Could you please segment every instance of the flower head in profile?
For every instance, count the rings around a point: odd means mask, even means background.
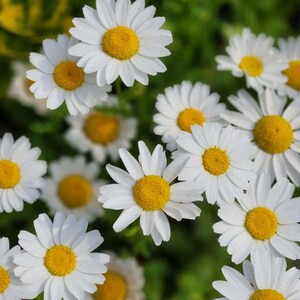
[[[119,150],[120,156],[128,172],[111,165],[107,165],[107,170],[109,174],[116,183],[101,187],[99,200],[103,205],[104,208],[119,210],[123,210],[113,227],[116,232],[119,232],[140,217],[140,224],[143,231],[144,235],[151,235],[156,245],[160,245],[162,241],[169,241],[171,235],[169,222],[166,216],[167,215],[179,221],[182,219],[194,219],[200,215],[200,209],[192,202],[202,200],[201,195],[203,191],[195,182],[185,182],[173,183],[184,165],[185,160],[173,162],[167,166],[166,156],[161,145],[157,145],[152,154],[146,146],[141,140],[138,144],[139,148],[139,162],[129,152],[124,149]]]
[[[69,53],[80,58],[77,66],[84,67],[85,73],[90,73],[97,72],[97,83],[101,86],[112,83],[120,76],[126,86],[132,86],[135,79],[145,85],[148,85],[148,75],[155,75],[166,71],[165,65],[161,62],[160,57],[168,56],[171,53],[165,47],[172,42],[172,36],[169,31],[160,29],[165,21],[165,17],[154,17],[155,11],[155,7],[151,6],[145,8],[145,0],[138,0],[132,3],[130,0],[96,0],[97,11],[86,5],[83,9],[84,18],[74,18],[73,21],[75,27],[70,29],[70,33],[82,42],[70,48]]]
[[[287,68],[288,64],[284,62],[279,53],[273,46],[274,42],[273,38],[269,37],[262,33],[257,36],[252,33],[247,27],[243,31],[242,35],[237,35],[230,38],[229,45],[226,49],[228,56],[220,55],[215,58],[218,64],[217,69],[223,71],[231,71],[234,76],[239,77],[245,76],[246,78],[247,86],[252,88],[260,93],[263,91],[263,87],[276,88],[287,81],[286,77],[282,72]]]

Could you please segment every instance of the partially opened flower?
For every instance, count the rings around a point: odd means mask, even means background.
[[[88,113],[89,109],[106,100],[108,96],[107,94],[112,88],[106,84],[102,87],[97,86],[96,81],[96,76],[91,74],[86,74],[81,67],[77,66],[77,58],[68,54],[68,48],[78,43],[74,38],[69,38],[65,35],[58,35],[57,40],[47,39],[43,40],[43,49],[46,54],[30,53],[30,61],[37,69],[27,71],[27,78],[35,82],[30,86],[30,90],[37,99],[47,98],[47,107],[50,109],[55,109],[62,105],[64,100],[71,115],[75,115],[79,112],[83,114]]]
[[[288,270],[286,262],[284,258],[277,258],[265,251],[256,250],[254,254],[251,257],[251,264],[248,260],[243,262],[243,274],[242,274],[230,267],[226,266],[222,268],[222,272],[226,280],[227,281],[217,281],[213,282],[213,287],[224,296],[223,300],[295,300],[300,299],[300,283],[299,279],[300,275],[300,271],[294,267]]]
[[[166,68],[159,58],[171,54],[165,47],[172,42],[172,36],[169,31],[160,29],[165,21],[165,17],[154,17],[155,12],[155,8],[152,6],[145,8],[145,0],[138,0],[132,3],[128,0],[96,0],[97,11],[88,6],[83,7],[84,18],[73,18],[74,28],[69,29],[71,34],[82,42],[70,48],[69,53],[80,58],[77,66],[84,67],[85,72],[90,73],[97,72],[97,83],[101,86],[112,83],[120,76],[125,85],[132,86],[135,79],[145,85],[148,85],[148,75],[155,75],[158,73],[165,72]]]
[[[57,212],[60,211],[66,214],[74,213],[90,221],[91,221],[103,214],[103,209],[97,200],[100,186],[106,184],[106,181],[96,179],[99,173],[99,166],[94,163],[87,163],[84,157],[78,156],[74,158],[68,157],[63,157],[59,160],[50,163],[49,168],[50,177],[45,179],[46,184],[42,191],[42,197],[53,215]]]
[[[255,150],[254,163],[254,170],[259,173],[267,171],[273,181],[275,177],[278,180],[283,177],[289,177],[298,187],[300,184],[300,161],[299,157],[300,149],[300,100],[295,100],[286,107],[286,98],[279,97],[274,91],[268,89],[258,97],[259,105],[250,94],[243,90],[239,91],[237,96],[230,96],[229,100],[232,105],[237,108],[240,112],[230,111],[226,111],[221,114],[221,117],[228,122],[238,127],[246,133],[253,142]]]
[[[281,72],[289,66],[284,62],[279,53],[273,46],[274,41],[273,38],[269,37],[262,33],[256,36],[246,27],[243,31],[242,35],[237,35],[230,38],[229,45],[226,50],[229,56],[220,55],[215,58],[218,64],[217,69],[223,71],[231,71],[234,76],[239,77],[245,76],[246,78],[247,86],[253,88],[259,93],[263,91],[263,87],[276,88],[280,85],[285,83],[287,80],[286,76]]]
[[[102,285],[97,285],[97,291],[93,295],[87,294],[84,300],[140,300],[144,299],[144,295],[142,291],[144,284],[144,278],[143,269],[138,265],[137,261],[133,258],[122,259],[109,251],[110,261],[107,265],[107,271],[104,275],[106,279]]]
[[[300,198],[292,198],[295,186],[289,182],[286,178],[281,178],[272,188],[269,174],[263,173],[251,182],[251,186],[244,196],[237,199],[238,203],[225,204],[219,209],[218,214],[222,220],[213,226],[215,232],[221,234],[219,241],[221,246],[227,246],[228,253],[232,255],[232,261],[237,264],[242,262],[250,254],[252,254],[255,248],[262,248],[266,249],[271,253],[277,256],[284,256],[289,258],[295,260],[300,258],[300,248],[296,242],[300,240],[300,202]]]
[[[191,126],[197,124],[201,126],[205,123],[210,122],[217,122],[222,120],[219,114],[225,110],[225,104],[218,103],[219,99],[219,95],[216,93],[210,93],[210,88],[208,85],[198,82],[194,85],[188,81],[183,81],[181,85],[177,85],[165,89],[165,94],[157,97],[156,107],[159,112],[158,114],[154,115],[154,120],[157,125],[154,129],[154,132],[158,135],[162,135],[162,141],[167,143],[167,149],[171,151],[176,150],[176,140],[180,131],[191,132]]]
[[[69,215],[66,219],[62,213],[59,212],[55,215],[53,223],[46,214],[41,214],[34,222],[36,236],[26,231],[21,231],[19,235],[19,243],[25,251],[15,256],[14,261],[16,264],[15,273],[23,283],[31,285],[36,291],[36,295],[43,291],[44,293],[44,299],[55,300],[61,300],[84,299],[84,293],[94,293],[97,289],[96,284],[102,284],[106,278],[103,275],[107,269],[105,265],[109,260],[109,256],[101,253],[90,253],[103,243],[103,238],[97,229],[90,232],[86,233],[88,222],[83,219],[77,219],[75,215]]]
[[[202,200],[201,195],[203,191],[195,182],[185,182],[173,183],[184,165],[185,160],[174,162],[167,166],[166,156],[161,145],[157,145],[151,156],[148,148],[141,140],[138,144],[139,148],[139,163],[126,149],[119,149],[120,156],[128,172],[111,165],[107,165],[107,170],[112,179],[118,183],[101,187],[99,200],[103,205],[104,208],[119,210],[123,210],[113,227],[116,232],[119,232],[140,217],[140,224],[143,231],[144,235],[151,235],[156,245],[160,245],[162,241],[169,241],[171,235],[169,222],[166,216],[167,215],[179,221],[182,219],[194,219],[200,215],[200,209],[192,202]]]
[[[32,149],[28,138],[23,136],[15,141],[13,137],[10,133],[6,133],[0,141],[0,212],[12,212],[13,210],[22,211],[24,207],[24,202],[32,204],[39,198],[40,194],[38,189],[43,187],[44,183],[42,176],[47,172],[47,165],[45,161],[37,160],[41,153],[40,149],[36,147]]]

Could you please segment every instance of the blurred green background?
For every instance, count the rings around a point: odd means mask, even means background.
[[[145,87],[137,83],[131,88],[123,87],[124,95],[131,108],[129,113],[138,118],[139,128],[137,140],[144,140],[151,149],[160,141],[160,137],[154,135],[152,117],[155,111],[156,96],[168,86],[179,83],[183,80],[200,81],[210,85],[213,91],[221,94],[221,101],[226,102],[228,95],[235,93],[244,86],[244,79],[233,78],[229,72],[217,72],[214,58],[218,54],[223,54],[229,37],[242,31],[243,27],[248,27],[256,33],[263,32],[276,38],[297,35],[300,27],[299,8],[299,1],[291,1],[231,0],[148,0],[146,5],[154,5],[157,9],[156,16],[166,16],[165,28],[171,30],[175,41],[168,47],[173,54],[163,60],[169,70],[165,73],[150,78],[150,85]],[[202,300],[217,298],[218,294],[212,288],[212,281],[223,278],[220,269],[224,264],[231,265],[230,258],[225,249],[220,247],[217,241],[218,236],[213,233],[212,226],[217,220],[217,208],[201,202],[202,215],[195,221],[183,221],[179,223],[170,219],[172,231],[171,241],[157,248],[150,238],[142,236],[138,222],[117,235],[111,228],[120,212],[106,211],[105,216],[90,225],[90,229],[98,228],[106,240],[101,248],[112,250],[124,257],[135,256],[145,271],[146,283],[145,287],[146,299],[153,300],[165,299],[178,300]],[[63,155],[77,155],[75,151],[65,142],[62,136],[67,127],[64,119],[67,113],[65,107],[48,113],[45,117],[38,116],[31,108],[23,106],[7,96],[7,91],[13,72],[10,64],[16,59],[28,61],[29,51],[40,51],[42,40],[46,37],[56,37],[57,33],[67,32],[71,24],[71,17],[82,16],[81,8],[86,4],[95,7],[95,0],[0,0],[0,137],[6,132],[12,132],[15,138],[24,135],[30,138],[32,145],[42,148],[42,158],[49,162]],[[40,200],[33,205],[26,205],[23,212],[0,215],[0,236],[8,236],[13,244],[17,244],[18,231],[22,229],[33,231],[32,221],[41,213],[48,210]],[[107,178],[106,169],[102,167],[101,178]],[[136,156],[137,150],[135,141],[131,150]]]

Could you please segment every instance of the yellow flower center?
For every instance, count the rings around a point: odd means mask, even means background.
[[[88,204],[91,200],[93,193],[92,187],[90,183],[87,179],[82,176],[78,175],[71,175],[64,178],[60,183],[58,187],[58,195],[60,199],[66,207],[71,208],[79,208],[84,206]]]
[[[68,247],[61,245],[56,245],[47,250],[46,255],[44,259],[44,264],[45,266],[48,270],[51,275],[56,276],[65,276],[69,274],[75,269],[76,263],[76,257],[73,251]]]
[[[0,266],[0,294],[1,294],[9,287],[10,281],[10,276],[7,270]]]
[[[256,207],[247,213],[246,219],[245,222],[245,226],[248,232],[254,239],[261,240],[266,240],[270,238],[276,233],[278,225],[278,221],[276,216],[270,209],[263,207]]]
[[[8,189],[13,188],[19,183],[21,176],[20,169],[18,165],[11,161],[7,160],[0,160],[0,188],[4,189]]]
[[[106,145],[111,143],[115,141],[119,135],[120,131],[120,127],[118,119],[115,116],[106,114],[99,112],[94,112],[87,117],[85,121],[84,128],[85,133],[89,139],[96,143]]]
[[[103,285],[97,285],[97,291],[93,294],[93,298],[96,300],[125,300],[127,295],[128,287],[127,283],[123,276],[120,275],[114,272],[108,272],[104,275],[106,279]]]
[[[255,291],[255,293],[251,296],[250,300],[285,300],[286,298],[280,293],[275,290],[269,289],[263,289]]]
[[[266,152],[271,154],[282,153],[286,151],[289,148],[293,141],[294,136],[292,127],[288,121],[282,117],[277,115],[270,115],[262,118],[256,123],[254,130],[254,141],[257,145],[260,148]]]
[[[134,56],[137,52],[139,48],[139,40],[137,34],[131,29],[127,27],[121,26],[117,26],[105,32],[104,36],[103,34],[102,45],[103,51],[110,56],[119,60],[127,60]]]
[[[79,87],[83,84],[84,80],[84,73],[82,68],[78,67],[76,63],[72,61],[64,61],[56,66],[54,72],[53,76],[55,81],[57,85],[65,90],[69,90],[69,91],[77,89]]]
[[[216,176],[224,174],[226,172],[230,165],[230,161],[226,151],[223,150],[217,147],[213,147],[208,149],[204,151],[202,158],[202,161],[204,169],[211,174],[215,175]]]
[[[187,132],[191,133],[192,132],[191,127],[192,125],[197,124],[201,126],[204,124],[205,120],[205,118],[202,112],[196,109],[192,108],[187,108],[189,109],[186,109],[181,112],[180,113],[177,120],[177,123],[180,129]]]
[[[262,61],[257,57],[255,56],[244,56],[241,60],[239,66],[243,71],[247,73],[248,77],[249,76],[255,77],[260,76],[264,69]]]
[[[282,73],[288,77],[287,85],[297,90],[298,91],[300,91],[300,60],[289,61],[289,67],[285,70]]]
[[[167,181],[166,181],[161,177],[157,175],[149,175],[145,176],[137,181],[133,188],[133,195],[135,200],[139,206],[145,210],[150,211],[159,210],[163,208],[170,199],[170,187]]]

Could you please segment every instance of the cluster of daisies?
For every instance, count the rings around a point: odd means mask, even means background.
[[[300,259],[300,198],[292,198],[295,189],[300,183],[300,39],[279,40],[279,49],[275,49],[273,39],[262,34],[256,36],[248,29],[230,39],[230,44],[226,49],[228,56],[216,57],[219,70],[230,70],[235,77],[245,76],[247,85],[252,91],[241,90],[228,100],[236,111],[228,110],[207,84],[184,81],[180,84],[166,88],[164,94],[157,96],[154,134],[161,136],[173,161],[168,164],[165,149],[160,144],[151,152],[142,140],[137,143],[139,154],[136,159],[128,150],[136,135],[137,119],[108,111],[119,108],[118,97],[108,94],[117,78],[130,88],[136,80],[147,86],[149,75],[165,72],[167,67],[159,59],[170,54],[166,46],[172,42],[171,32],[161,29],[165,19],[161,17],[154,17],[155,7],[145,7],[144,0],[96,0],[96,10],[88,6],[83,7],[83,18],[73,18],[74,27],[70,29],[71,38],[60,34],[56,40],[46,39],[43,43],[43,53],[30,53],[30,62],[36,68],[27,71],[26,79],[15,80],[11,93],[21,93],[17,85],[27,88],[27,96],[43,99],[43,109],[55,109],[65,103],[70,115],[66,119],[69,126],[64,138],[81,154],[76,157],[63,157],[49,164],[48,177],[42,178],[47,172],[46,162],[39,160],[41,149],[31,147],[29,140],[23,136],[16,141],[8,132],[0,141],[0,212],[23,211],[24,202],[32,203],[40,198],[48,205],[53,221],[44,213],[34,221],[35,235],[26,231],[19,232],[19,246],[10,249],[7,238],[0,239],[0,299],[32,299],[44,291],[44,300],[98,299],[143,300],[143,272],[134,259],[120,259],[113,253],[92,252],[102,244],[103,238],[98,230],[87,232],[88,223],[101,216],[105,209],[122,210],[121,214],[113,225],[115,231],[120,232],[138,219],[144,236],[151,236],[156,246],[172,238],[168,216],[178,221],[197,218],[202,210],[194,203],[204,200],[219,206],[218,215],[221,220],[212,227],[219,236],[219,244],[226,248],[235,264],[243,263],[243,275],[230,267],[222,268],[226,281],[215,281],[212,286],[228,300],[295,300],[300,298],[300,271],[294,268],[287,271],[285,257],[293,260]],[[99,179],[100,165],[108,160],[116,163],[120,158],[126,170],[110,164],[105,165],[113,184]],[[83,154],[90,152],[93,162],[88,162]]]

